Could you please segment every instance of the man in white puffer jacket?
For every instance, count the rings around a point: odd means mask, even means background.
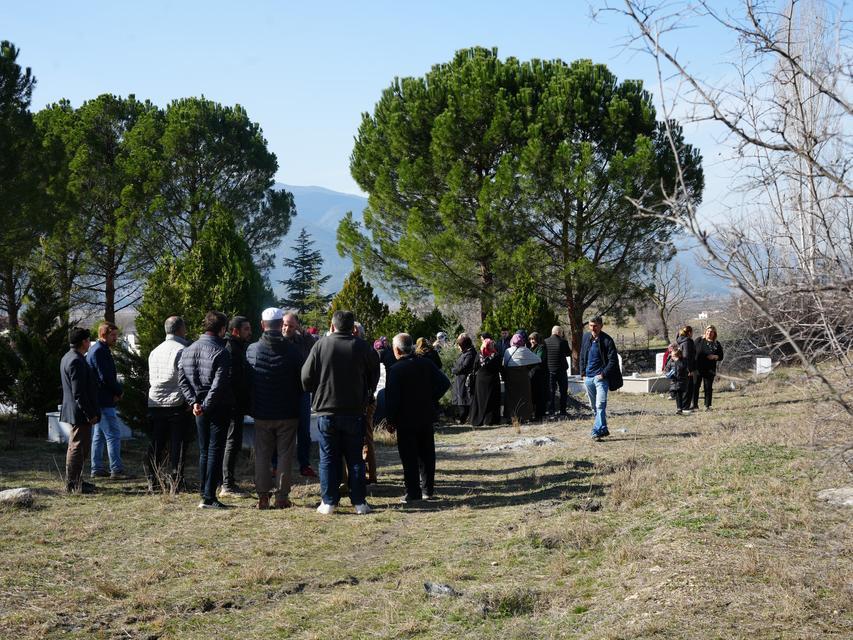
[[[184,320],[178,316],[170,316],[164,323],[166,339],[151,352],[148,359],[150,387],[148,397],[148,408],[151,433],[151,440],[145,465],[149,491],[178,490],[183,489],[186,452],[192,424],[190,411],[178,383],[178,366],[183,350],[190,342],[186,339],[187,329]]]

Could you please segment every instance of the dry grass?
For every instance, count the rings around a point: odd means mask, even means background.
[[[438,501],[400,508],[401,471],[392,438],[378,438],[381,484],[371,489],[376,514],[356,518],[346,500],[336,516],[324,518],[313,512],[318,500],[318,484],[302,482],[293,488],[294,510],[257,512],[246,499],[224,514],[196,510],[196,496],[144,495],[144,480],[107,483],[97,496],[62,496],[53,460],[63,461],[63,448],[24,436],[17,450],[0,452],[0,488],[25,485],[40,488],[39,509],[0,513],[0,637],[31,638],[541,638],[846,638],[853,634],[850,511],[814,501],[817,490],[852,483],[828,433],[844,435],[844,429],[818,430],[823,439],[814,442],[814,424],[826,411],[778,380],[719,395],[715,412],[677,418],[668,398],[613,396],[609,442],[591,442],[588,416],[566,422],[493,428],[444,427],[438,435]],[[558,444],[525,450],[484,453],[485,445],[515,440],[524,435],[552,435]],[[427,597],[423,582],[452,584],[459,597]],[[135,443],[125,455],[131,464],[140,462],[144,443]],[[250,479],[247,459],[240,471]]]

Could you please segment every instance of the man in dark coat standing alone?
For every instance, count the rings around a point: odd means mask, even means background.
[[[97,383],[86,362],[84,355],[89,349],[91,343],[88,330],[77,327],[70,331],[70,349],[61,359],[60,370],[63,398],[59,420],[71,425],[66,458],[66,492],[71,493],[90,493],[94,489],[93,485],[82,481],[81,477],[85,459],[90,451],[93,425],[100,420],[97,402]]]
[[[437,417],[436,407],[440,399],[450,387],[450,380],[428,359],[415,357],[412,339],[409,334],[401,333],[393,338],[393,351],[398,363],[387,372],[386,387],[387,420],[397,432],[398,450],[402,461],[406,492],[401,500],[403,504],[421,500],[424,493],[428,499],[433,497],[436,458],[433,425]],[[423,476],[419,475],[419,465],[423,466]]]
[[[247,495],[238,485],[235,478],[235,469],[242,447],[244,418],[249,413],[250,399],[250,390],[248,366],[246,360],[246,349],[252,337],[251,323],[246,317],[237,315],[230,320],[227,338],[227,349],[231,356],[231,382],[234,399],[233,412],[226,439],[223,461],[222,482],[220,496],[243,497]]]
[[[595,418],[591,436],[598,441],[610,434],[607,426],[606,409],[608,392],[621,388],[623,383],[616,346],[612,338],[602,331],[603,321],[600,315],[589,319],[590,331],[583,336],[580,354],[580,369]]]

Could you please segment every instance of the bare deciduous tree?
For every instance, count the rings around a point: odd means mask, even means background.
[[[670,326],[673,318],[690,295],[691,289],[685,270],[680,264],[670,262],[659,265],[654,271],[652,281],[653,286],[649,294],[649,301],[654,309],[656,322],[660,325],[661,335],[668,344],[670,340]]]
[[[728,210],[726,223],[705,224],[679,186],[670,192],[660,209],[637,205],[641,215],[659,215],[666,208],[703,247],[709,267],[728,280],[740,294],[742,311],[749,306],[757,323],[771,339],[776,355],[796,359],[849,420],[853,412],[853,203],[851,131],[853,63],[850,44],[851,33],[842,8],[817,0],[742,0],[738,13],[723,13],[711,2],[624,0],[606,7],[628,18],[634,27],[629,46],[648,52],[656,61],[665,113],[687,109],[694,121],[720,125],[731,143],[731,162],[737,165],[730,191],[740,191],[742,204]],[[734,75],[713,80],[695,73],[672,41],[675,30],[707,21],[730,35],[735,46]],[[680,82],[677,91],[664,93],[664,86],[674,78]]]

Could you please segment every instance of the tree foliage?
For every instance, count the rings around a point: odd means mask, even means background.
[[[54,411],[61,400],[62,395],[59,366],[62,357],[68,348],[68,324],[61,319],[67,316],[64,303],[56,291],[49,275],[43,271],[36,271],[32,276],[30,292],[25,300],[26,306],[21,316],[22,327],[12,332],[11,343],[16,361],[14,365],[15,381],[10,395],[19,413],[38,418],[48,411]]]
[[[296,212],[292,194],[284,190],[273,189],[274,177],[278,167],[276,156],[268,149],[260,126],[251,120],[242,105],[225,106],[202,97],[193,97],[176,100],[169,104],[164,113],[164,126],[160,143],[161,179],[159,206],[168,214],[157,218],[163,239],[176,255],[192,247],[207,222],[218,208],[232,212],[237,227],[255,257],[255,262],[263,272],[272,265],[272,252],[286,233]]]
[[[291,278],[279,282],[285,286],[288,295],[279,302],[283,307],[296,310],[304,326],[319,326],[325,318],[327,309],[333,295],[323,293],[323,287],[332,276],[322,275],[323,257],[320,251],[313,249],[314,242],[309,232],[303,227],[292,248],[293,257],[284,257],[283,265],[291,270]]]
[[[637,217],[629,199],[660,203],[660,193],[674,183],[680,165],[694,203],[701,197],[703,182],[699,153],[684,142],[678,123],[657,121],[652,99],[639,80],[621,82],[604,66],[582,59],[568,65],[560,60],[520,62],[512,57],[501,62],[495,50],[473,49],[458,52],[450,63],[434,66],[424,77],[397,79],[382,94],[372,114],[364,114],[352,155],[351,172],[370,197],[362,226],[347,216],[338,228],[338,247],[371,275],[405,293],[427,289],[440,298],[479,300],[483,319],[501,290],[512,284],[519,270],[535,274],[537,291],[568,311],[575,349],[579,348],[583,317],[590,306],[617,316],[629,310],[634,300],[642,296],[651,267],[672,257],[667,244],[677,227],[664,217]],[[674,132],[674,145],[663,132]]]
[[[191,339],[200,333],[205,312],[218,309],[230,316],[244,315],[257,325],[261,311],[272,303],[272,295],[253,261],[248,245],[237,229],[234,220],[228,212],[218,210],[206,223],[193,247],[182,256],[163,260],[148,278],[136,321],[140,352],[144,357],[165,338],[163,323],[170,315],[181,315],[186,322]]]
[[[382,94],[373,114],[364,114],[351,159],[351,174],[369,197],[362,228],[349,216],[342,221],[338,232],[339,250],[352,256],[355,263],[403,296],[427,289],[439,298],[479,300],[484,313],[490,308],[495,289],[505,283],[510,272],[506,254],[512,246],[512,228],[518,210],[517,151],[523,139],[535,78],[531,67],[520,65],[516,59],[500,60],[495,50],[476,48],[459,51],[450,63],[435,66],[424,77],[396,79]]]
[[[29,268],[33,252],[38,245],[39,236],[46,231],[48,223],[40,207],[44,197],[44,173],[41,160],[39,136],[29,109],[33,89],[37,81],[29,68],[22,68],[17,61],[19,50],[10,42],[3,40],[0,44],[0,227],[2,234],[0,245],[0,310],[5,312],[13,329],[17,327],[21,303],[29,288]]]
[[[501,329],[505,327],[512,331],[523,329],[530,333],[536,330],[545,337],[550,335],[551,328],[559,323],[557,314],[544,297],[537,293],[531,280],[523,280],[507,293],[489,313],[483,325],[483,330],[490,333],[494,336],[499,336]]]
[[[371,284],[364,279],[360,268],[355,268],[346,278],[341,289],[331,300],[329,311],[329,321],[336,310],[348,310],[353,312],[356,320],[363,324],[367,337],[377,337],[376,332],[382,322],[389,314],[388,306],[379,300]]]

